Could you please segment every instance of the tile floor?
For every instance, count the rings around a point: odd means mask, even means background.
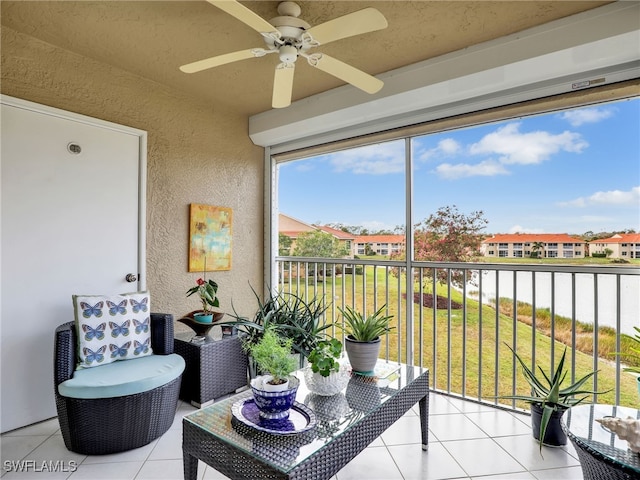
[[[406,480],[413,479],[554,480],[559,479],[582,480],[582,472],[575,452],[570,444],[562,448],[544,448],[542,458],[531,434],[528,416],[503,411],[431,393],[429,414],[430,444],[428,452],[421,451],[417,406],[396,422],[366,449],[339,472],[333,480]],[[167,433],[147,446],[124,453],[102,456],[85,456],[66,451],[56,418],[7,433],[1,436],[2,480],[15,479],[104,479],[113,480],[182,479],[181,418],[196,409],[187,403],[180,402],[174,423]],[[74,472],[37,472],[32,468],[27,472],[6,471],[11,460],[31,460],[42,470],[43,461],[59,460],[62,466],[78,465]],[[223,479],[227,478],[200,462],[198,479]]]

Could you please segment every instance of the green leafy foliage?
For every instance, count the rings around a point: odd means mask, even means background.
[[[338,340],[334,338],[323,340],[318,342],[316,347],[311,351],[308,358],[313,372],[319,373],[325,377],[329,376],[331,372],[338,372],[340,368],[339,360],[342,349],[342,343]]]
[[[531,388],[531,396],[521,395],[503,396],[499,398],[520,400],[542,407],[542,413],[539,440],[541,450],[548,423],[553,412],[565,410],[584,401],[592,394],[605,393],[582,389],[586,382],[595,375],[595,371],[591,372],[567,386],[562,387],[569,372],[565,369],[565,363],[567,348],[565,348],[556,369],[552,369],[550,377],[538,364],[540,376],[536,376],[535,372],[529,368],[522,358],[508,345],[521,367],[524,376]]]
[[[286,339],[279,337],[275,330],[271,328],[267,328],[259,341],[248,348],[250,353],[262,372],[272,375],[274,384],[283,383],[292,372],[296,370],[297,366],[297,362],[295,358],[291,356],[291,339]]]
[[[623,334],[623,338],[627,338],[631,343],[632,341],[633,346],[629,347],[632,353],[621,352],[620,355],[628,360],[632,360],[634,363],[638,364],[640,361],[640,328],[636,326],[633,327],[636,332],[633,336]],[[636,366],[623,367],[623,371],[638,374],[640,374],[640,366]]]
[[[324,336],[324,331],[332,325],[322,323],[323,315],[327,308],[322,300],[313,299],[307,302],[301,297],[292,293],[280,292],[271,292],[266,300],[262,301],[259,295],[252,289],[258,303],[258,308],[252,321],[236,314],[231,316],[236,319],[231,322],[223,322],[219,324],[228,324],[236,326],[245,332],[244,343],[251,346],[261,339],[266,328],[273,328],[280,337],[291,339],[291,350],[308,358],[311,351]]]
[[[297,237],[293,253],[293,256],[315,257],[324,258],[339,258],[348,255],[347,248],[331,235],[325,232],[315,230],[302,233]]]
[[[361,313],[356,311],[347,305],[345,309],[339,308],[342,314],[347,327],[347,333],[353,337],[356,341],[369,342],[374,340],[395,328],[388,325],[393,316],[384,314],[383,312],[387,305],[383,305],[374,313],[369,315],[365,318]]]
[[[200,278],[196,282],[196,286],[189,289],[186,293],[187,297],[197,293],[199,296],[202,303],[202,308],[205,313],[209,313],[212,309],[209,307],[219,307],[219,301],[217,297],[218,284],[211,279],[207,280]]]

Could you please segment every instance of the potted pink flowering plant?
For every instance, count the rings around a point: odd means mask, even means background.
[[[219,307],[219,301],[217,297],[218,284],[211,279],[207,280],[200,277],[196,282],[196,285],[187,291],[187,297],[197,293],[199,296],[202,303],[202,311],[193,313],[194,320],[204,323],[211,323],[213,320],[214,312],[211,307],[215,308]]]

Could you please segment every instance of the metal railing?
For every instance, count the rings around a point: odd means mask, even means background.
[[[615,352],[621,352],[621,333],[633,334],[633,326],[640,326],[640,268],[629,266],[465,263],[445,262],[411,262],[409,278],[407,263],[395,261],[277,257],[278,290],[300,296],[306,300],[322,297],[327,307],[323,321],[334,325],[328,331],[339,338],[344,337],[340,309],[349,306],[366,314],[374,312],[385,304],[386,313],[394,316],[394,330],[383,339],[381,358],[430,367],[431,389],[451,395],[504,408],[522,410],[525,404],[498,399],[504,395],[529,394],[526,384],[508,347],[513,348],[537,370],[538,365],[547,373],[557,362],[566,346],[569,375],[573,381],[593,370],[598,371],[590,386],[593,390],[610,392],[593,397],[593,402],[638,405],[637,381],[631,374],[623,373],[621,359]]]

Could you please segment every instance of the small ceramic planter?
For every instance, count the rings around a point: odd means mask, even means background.
[[[331,396],[340,392],[346,387],[350,377],[348,369],[345,365],[341,365],[338,372],[331,372],[326,378],[319,373],[312,371],[311,367],[307,367],[305,370],[305,381],[308,388],[311,392],[323,396]]]
[[[203,323],[212,323],[213,319],[213,314],[195,313],[194,315],[194,319],[196,322]]]
[[[259,415],[264,420],[273,420],[273,421],[285,419],[289,417],[289,411],[294,403],[299,384],[299,380],[293,376],[289,377],[288,389],[279,392],[267,391],[264,390],[265,376],[260,376],[255,378],[251,382],[251,387],[256,405],[260,411]]]

